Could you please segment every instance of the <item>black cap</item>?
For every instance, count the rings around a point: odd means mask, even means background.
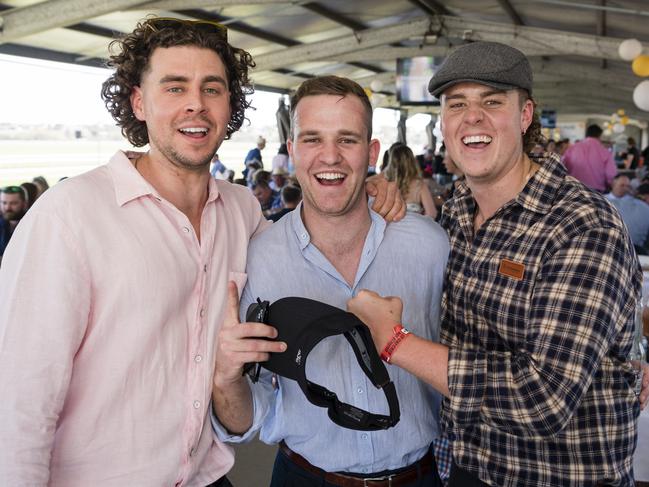
[[[448,88],[456,84],[464,82],[473,82],[504,90],[522,88],[532,95],[532,69],[525,55],[520,51],[510,46],[494,42],[476,42],[463,45],[452,51],[429,82],[428,90],[433,95],[438,97]]]
[[[386,429],[398,423],[400,415],[398,399],[394,385],[391,381],[387,371],[376,350],[369,330],[366,325],[353,314],[321,302],[301,297],[288,297],[275,301],[272,305],[258,299],[256,303],[251,304],[246,315],[246,321],[261,321],[276,328],[278,332],[277,340],[286,342],[287,350],[282,353],[271,353],[268,361],[261,363],[263,367],[281,376],[297,381],[305,396],[312,404],[327,408],[330,419],[338,425],[355,430],[373,430]],[[360,366],[375,387],[380,388],[384,391],[389,407],[390,415],[373,414],[338,400],[336,394],[306,378],[306,364],[309,353],[323,338],[343,334],[350,344]]]

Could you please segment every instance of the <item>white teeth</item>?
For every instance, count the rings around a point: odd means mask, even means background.
[[[480,143],[489,143],[493,140],[490,136],[484,135],[475,135],[471,136],[467,136],[462,139],[463,144]]]
[[[321,173],[316,175],[317,178],[320,179],[330,180],[343,179],[344,175],[340,173]]]
[[[181,132],[198,133],[207,133],[208,129],[206,128],[193,127],[189,127],[187,128],[181,128],[180,130]]]

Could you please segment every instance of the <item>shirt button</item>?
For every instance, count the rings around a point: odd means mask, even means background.
[[[204,308],[201,308],[200,313],[200,317],[204,317],[205,313],[205,312]]]
[[[363,393],[363,390],[360,386],[357,390],[358,393],[361,394]]]
[[[201,403],[199,403],[201,402],[197,400],[193,402],[193,407],[196,409],[200,408]]]
[[[365,433],[364,432],[361,436],[361,438],[365,440],[366,439],[368,439],[368,435]]]
[[[194,360],[195,360],[196,363],[200,363],[202,360],[202,356],[200,355],[196,355]]]
[[[190,457],[193,457],[195,453],[196,452],[194,448],[192,448],[189,453]]]
[[[189,231],[190,231],[188,227],[183,227],[182,229],[185,233],[189,233]]]
[[[307,234],[303,233],[301,236],[302,239],[306,239],[307,238]]]
[[[207,266],[205,263],[204,268],[204,272],[207,272]]]

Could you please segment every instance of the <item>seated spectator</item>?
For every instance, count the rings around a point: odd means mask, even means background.
[[[27,197],[27,208],[29,208],[33,205],[37,198],[39,193],[38,187],[33,183],[29,182],[25,182],[21,184],[21,185]]]
[[[274,168],[271,174],[271,180],[268,185],[275,191],[281,191],[289,182],[287,178],[288,176],[288,171],[283,167],[279,166],[279,167]]]
[[[248,187],[252,187],[253,183],[252,179],[255,172],[262,169],[262,166],[260,162],[256,160],[251,160],[246,163],[246,168],[242,172],[243,175],[247,182]]]
[[[403,144],[390,150],[389,162],[385,172],[386,178],[391,181],[395,181],[407,206],[407,211],[417,213],[436,218],[437,214],[437,210],[428,186],[423,180],[421,170],[411,149]]]
[[[49,184],[48,184],[46,179],[42,176],[37,176],[33,178],[32,183],[36,185],[38,189],[38,193],[37,198],[41,196],[48,188],[49,190]]]
[[[606,198],[616,207],[622,218],[627,228],[635,248],[638,255],[649,255],[649,249],[646,244],[649,244],[649,205],[643,200],[636,198],[629,193],[631,187],[629,178],[625,175],[620,174],[615,177],[612,183],[612,188],[610,193],[606,194]]]
[[[217,179],[222,179],[220,180],[226,179],[226,173],[227,169],[226,167],[219,158],[218,153],[215,153],[211,161],[212,165],[210,172],[212,176]]]
[[[256,185],[261,181],[266,182],[270,187],[271,178],[271,174],[267,171],[262,169],[258,169],[252,173],[251,178],[252,187]]]
[[[280,194],[270,188],[268,182],[261,180],[252,186],[252,190],[254,195],[260,203],[263,214],[268,218],[269,215],[282,208],[282,204]]]
[[[287,147],[288,146],[284,143],[280,145],[277,154],[273,157],[271,165],[271,170],[274,171],[278,168],[283,168],[288,174],[289,158]]]
[[[636,197],[649,205],[649,182],[646,182],[639,185],[636,191]]]
[[[18,223],[27,210],[27,199],[25,190],[20,186],[9,186],[0,190],[0,261]]]
[[[302,199],[302,195],[300,187],[292,185],[285,185],[281,191],[281,199],[283,207],[278,211],[268,216],[268,219],[274,222],[276,222],[286,214],[294,210],[298,205]]]

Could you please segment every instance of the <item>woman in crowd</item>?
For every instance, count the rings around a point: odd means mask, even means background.
[[[404,145],[397,145],[389,151],[389,160],[388,165],[385,171],[385,175],[388,180],[396,182],[407,205],[407,211],[415,212],[436,218],[437,212],[432,196],[428,187],[423,180],[421,170],[411,149]]]

